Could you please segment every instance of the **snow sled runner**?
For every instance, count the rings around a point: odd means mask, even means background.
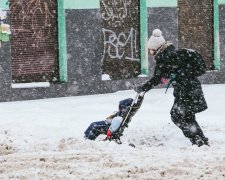
[[[138,93],[134,99],[131,105],[128,107],[127,108],[123,114],[123,120],[120,126],[117,131],[114,132],[110,138],[110,140],[112,140],[119,144],[122,144],[120,137],[123,136],[123,131],[124,133],[125,128],[127,128],[132,118],[136,113],[139,109],[140,108],[144,98],[145,92],[140,92],[142,93]],[[136,147],[132,144],[129,144],[134,147]]]

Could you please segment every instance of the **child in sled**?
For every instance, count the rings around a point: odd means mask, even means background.
[[[127,98],[129,99],[125,99],[119,102],[119,107],[117,112],[115,112],[104,120],[91,123],[90,125],[84,133],[85,135],[84,137],[87,139],[91,140],[95,140],[100,134],[106,134],[106,139],[110,139],[110,138],[114,132],[116,132],[119,128],[123,120],[124,113],[125,113],[128,107],[132,104],[133,100],[132,98]]]

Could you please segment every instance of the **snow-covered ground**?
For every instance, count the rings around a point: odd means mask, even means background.
[[[101,179],[167,179],[194,179],[192,180],[201,179],[219,180],[225,179],[225,85],[204,85],[204,90],[205,96],[208,103],[209,109],[197,115],[198,121],[206,135],[210,140],[211,147],[200,147],[192,146],[188,139],[185,138],[180,130],[174,125],[170,119],[170,109],[173,103],[172,89],[169,89],[167,94],[165,94],[165,89],[156,89],[152,90],[146,94],[145,99],[141,108],[133,118],[128,129],[126,129],[122,139],[123,145],[118,145],[113,142],[106,142],[100,141],[101,137],[94,142],[83,139],[83,133],[90,123],[94,121],[102,120],[112,112],[117,110],[119,100],[135,96],[135,91],[126,91],[109,94],[88,96],[71,97],[29,101],[0,103],[0,179],[20,179],[24,180],[29,179]],[[135,143],[136,149],[128,146],[129,143]]]

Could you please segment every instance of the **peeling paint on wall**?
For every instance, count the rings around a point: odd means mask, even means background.
[[[10,25],[5,23],[5,21],[7,17],[7,12],[9,9],[9,7],[8,0],[0,0],[0,49],[1,47],[1,43],[4,42],[8,42],[9,40],[9,35],[11,34],[10,29]]]
[[[1,43],[4,42],[8,42],[9,40],[9,36],[11,33],[10,29],[10,25],[5,22],[5,21],[7,17],[7,11],[2,8],[7,8],[4,6],[3,5],[1,1],[1,8],[3,9],[0,9],[0,46],[1,48]]]
[[[2,9],[0,9],[0,21],[4,20],[4,18],[5,20],[7,15],[6,11],[5,11]]]
[[[9,35],[11,34],[10,29],[10,25],[8,24],[0,24],[0,41],[4,42],[8,42],[9,40]]]

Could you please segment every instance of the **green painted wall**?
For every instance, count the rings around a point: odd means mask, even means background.
[[[225,0],[218,0],[218,3],[221,4],[225,4]]]
[[[58,0],[58,36],[59,54],[59,69],[60,81],[63,82],[67,82],[68,78],[67,71],[67,50],[66,33],[66,25],[64,5],[64,0]]]
[[[143,75],[147,75],[149,74],[148,65],[148,52],[147,43],[148,37],[147,16],[147,11],[146,0],[141,0],[140,3],[140,30],[141,52],[141,74]]]
[[[67,9],[100,9],[100,0],[64,0],[64,8]]]
[[[7,10],[9,10],[9,5],[8,0],[0,0],[0,9]]]
[[[218,4],[218,0],[214,0],[214,67],[216,70],[220,70],[220,47],[219,32],[219,13]]]
[[[146,3],[147,7],[177,7],[178,5],[177,0],[146,0]]]

